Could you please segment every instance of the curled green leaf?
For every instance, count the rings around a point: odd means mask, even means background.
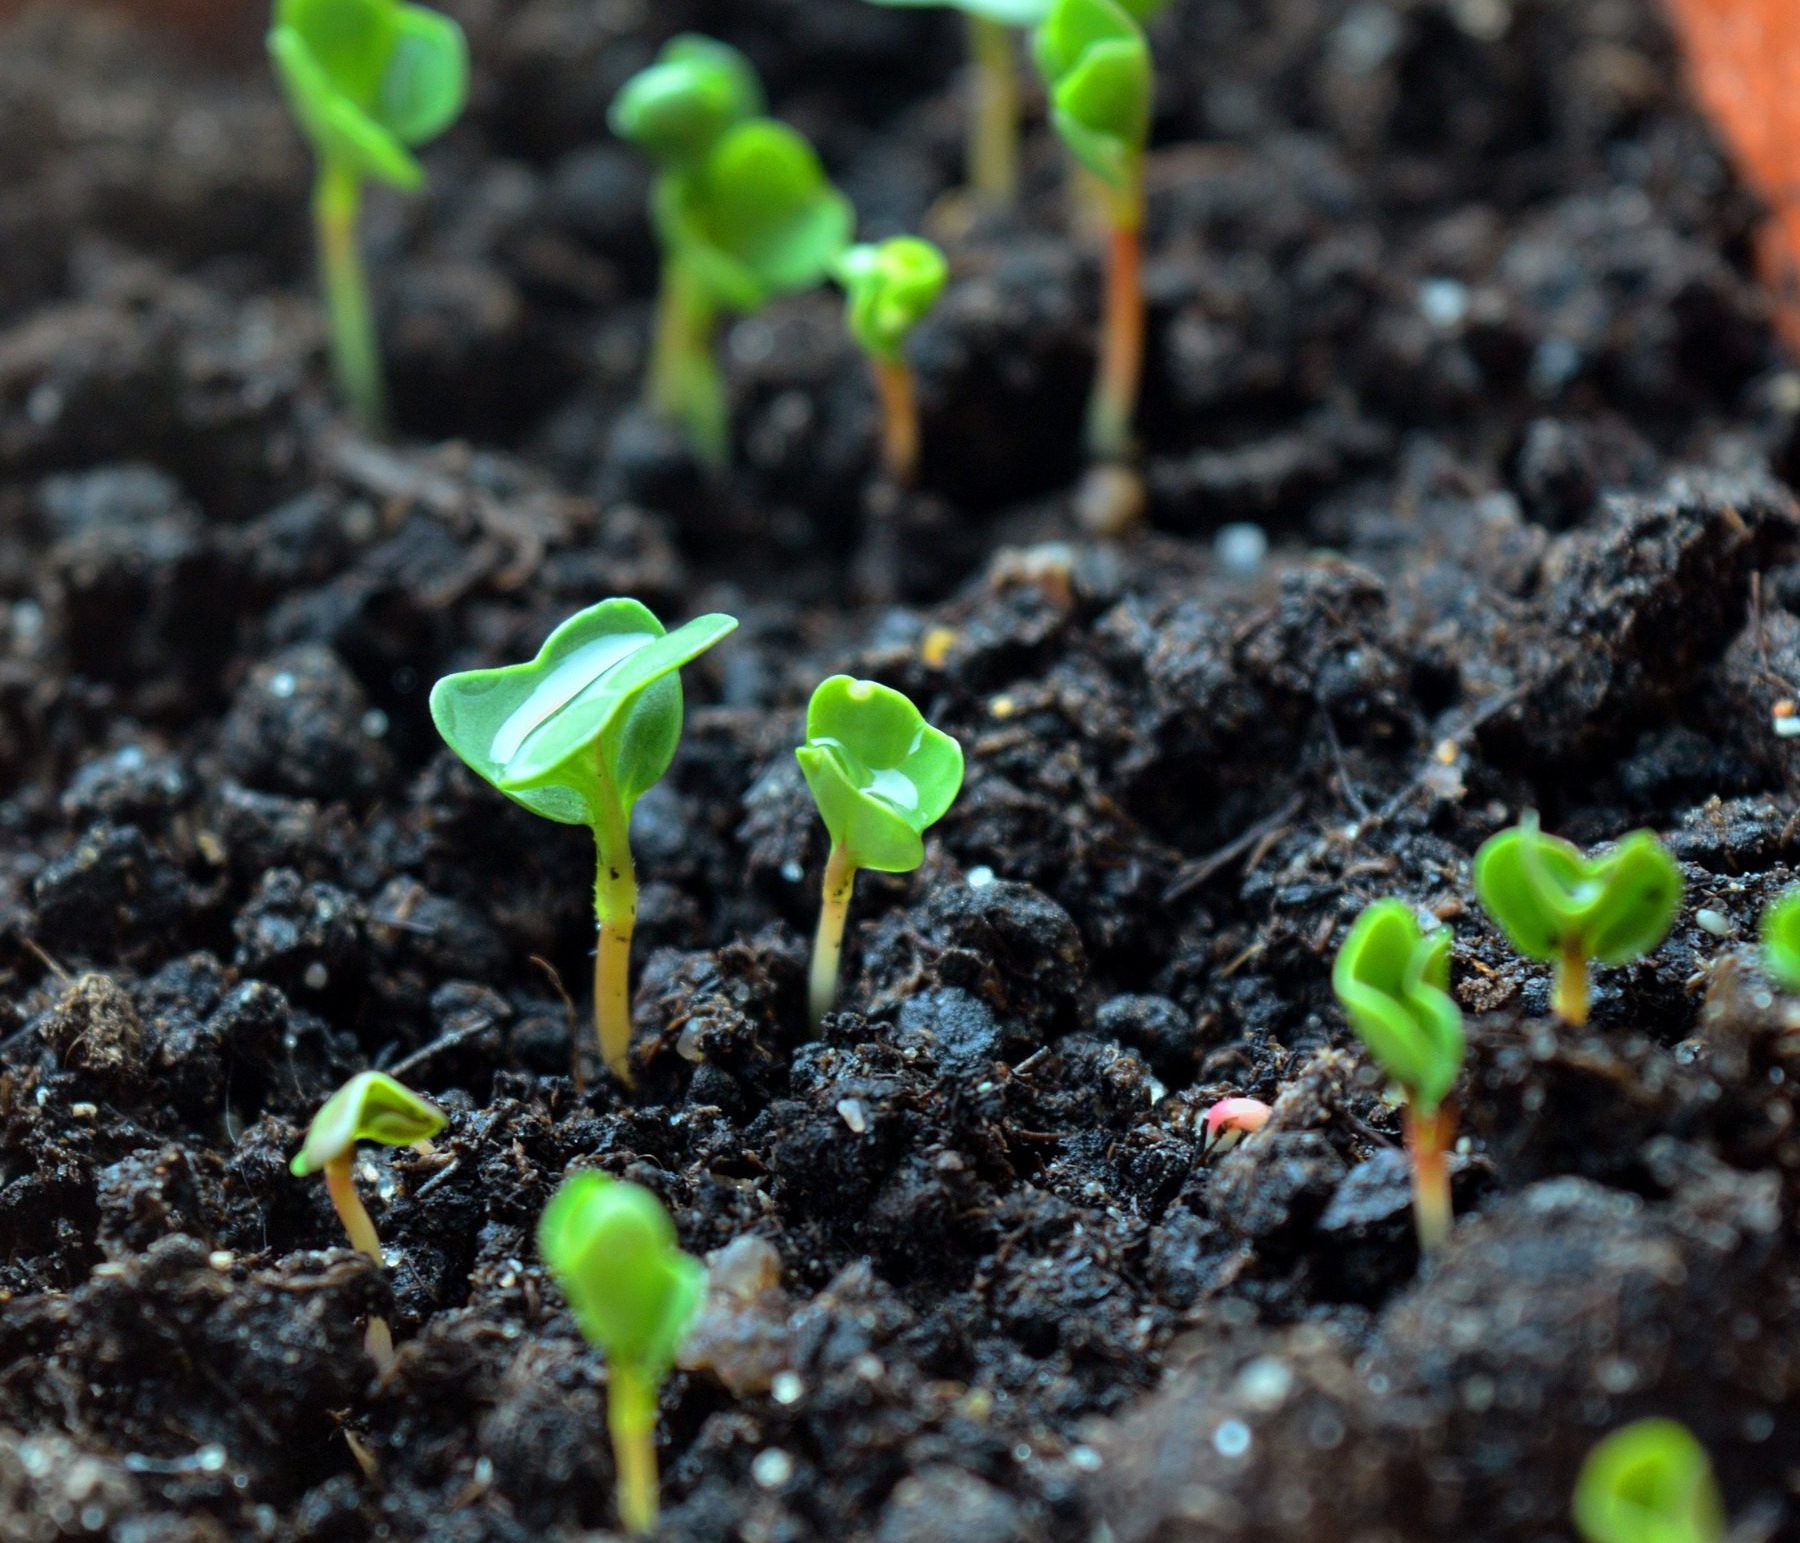
[[[935,305],[948,279],[948,265],[941,250],[928,241],[913,237],[895,237],[879,243],[854,245],[842,253],[835,265],[836,277],[847,293],[847,325],[862,347],[873,357],[898,361],[908,337]]]
[[[1591,1450],[1580,1472],[1573,1499],[1573,1517],[1585,1543],[1720,1543],[1726,1532],[1725,1515],[1709,1457],[1695,1436],[1679,1422],[1662,1417],[1637,1421],[1611,1433]]]
[[[765,111],[763,89],[751,64],[736,48],[697,34],[682,34],[665,45],[654,64],[625,82],[607,114],[609,125],[618,136],[637,146],[660,166],[672,169],[695,166],[730,128]]]
[[[290,1164],[293,1175],[305,1178],[348,1154],[360,1140],[391,1146],[407,1146],[434,1137],[446,1124],[445,1114],[384,1072],[366,1071],[353,1076],[321,1106],[310,1125],[304,1143]]]
[[[1138,186],[1149,129],[1154,85],[1151,56],[1142,30],[1130,11],[1116,0],[1056,0],[1034,37],[1034,55],[1050,94],[1053,126],[1078,161],[1115,191],[1129,193]]]
[[[1763,913],[1760,930],[1764,966],[1775,981],[1788,991],[1800,991],[1800,889],[1790,889],[1778,897]]]
[[[1434,1112],[1453,1087],[1465,1052],[1461,1012],[1448,994],[1451,935],[1446,927],[1423,933],[1410,907],[1396,898],[1374,902],[1362,912],[1338,952],[1332,975],[1333,988],[1351,1024],[1372,1055],[1424,1116]]]

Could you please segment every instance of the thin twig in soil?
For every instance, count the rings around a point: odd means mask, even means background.
[[[1206,884],[1218,873],[1261,841],[1286,826],[1304,805],[1304,795],[1296,792],[1275,811],[1244,830],[1230,841],[1207,856],[1183,865],[1165,888],[1161,898],[1164,905],[1175,903]]]

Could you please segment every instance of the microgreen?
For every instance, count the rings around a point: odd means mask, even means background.
[[[762,92],[747,61],[723,44],[689,35],[671,41],[655,63],[623,86],[608,116],[615,133],[643,149],[659,167],[651,211],[665,260],[649,382],[651,405],[683,425],[695,454],[716,468],[727,458],[729,439],[724,388],[712,353],[713,335],[721,312],[753,313],[778,296],[804,291],[822,282],[849,241],[853,222],[849,204],[830,184],[812,146],[792,128],[760,115]]]
[[[1406,1096],[1406,1134],[1414,1171],[1415,1218],[1422,1249],[1429,1251],[1446,1240],[1453,1222],[1446,1155],[1455,1123],[1445,1104],[1460,1070],[1465,1048],[1461,1011],[1448,993],[1451,941],[1448,928],[1421,929],[1409,905],[1395,898],[1368,905],[1354,924],[1336,956],[1331,983],[1345,1014],[1370,1054]]]
[[[637,600],[614,597],[580,612],[558,625],[530,663],[453,674],[437,682],[429,699],[433,718],[445,742],[470,768],[514,801],[549,820],[591,828],[597,851],[595,1012],[601,1055],[616,1076],[630,1084],[629,954],[636,916],[637,890],[628,826],[635,802],[669,769],[680,735],[684,708],[678,671],[735,629],[736,619],[722,614],[702,615],[671,633]]]
[[[1587,857],[1573,843],[1541,833],[1535,812],[1526,811],[1519,824],[1492,837],[1477,851],[1473,871],[1474,888],[1484,908],[1523,956],[1556,964],[1555,1009],[1572,1026],[1586,1023],[1589,1006],[1588,961],[1611,965],[1626,963],[1652,951],[1667,936],[1679,909],[1683,888],[1679,867],[1660,842],[1648,830],[1632,833],[1596,857]]]
[[[1790,991],[1800,991],[1800,889],[1791,889],[1780,896],[1764,911],[1761,923],[1762,958],[1769,975],[1781,986]]]
[[[1272,1108],[1263,1101],[1248,1097],[1228,1097],[1217,1101],[1208,1108],[1204,1117],[1203,1156],[1210,1157],[1223,1154],[1263,1128],[1272,1114]]]
[[[377,1231],[355,1188],[352,1165],[356,1143],[367,1140],[390,1146],[406,1146],[431,1140],[447,1123],[443,1113],[385,1073],[367,1070],[352,1077],[321,1106],[310,1125],[302,1147],[291,1161],[291,1172],[299,1178],[322,1172],[329,1196],[353,1247],[382,1267],[384,1260]],[[391,1332],[384,1319],[372,1317],[364,1340],[372,1357],[384,1370],[393,1360]]]
[[[1726,1517],[1707,1452],[1684,1424],[1665,1418],[1649,1418],[1624,1426],[1605,1437],[1589,1452],[1577,1480],[1572,1509],[1576,1526],[1586,1543],[1720,1543],[1726,1533]]]
[[[539,1251],[568,1301],[582,1334],[605,1354],[608,1370],[608,1420],[617,1473],[619,1515],[632,1534],[649,1533],[658,1514],[658,1483],[654,1436],[659,1390],[704,1299],[707,1280],[705,1266],[679,1248],[667,1210],[649,1189],[586,1171],[566,1179],[545,1209],[538,1230]]]
[[[411,150],[443,134],[462,112],[467,92],[468,58],[464,35],[456,21],[424,7],[394,0],[277,0],[268,49],[295,118],[313,145],[318,162],[314,215],[336,378],[344,398],[368,432],[381,432],[386,423],[385,393],[368,289],[358,248],[357,229],[364,181],[371,178],[407,192],[421,188],[425,177]]]
[[[1088,452],[1099,461],[1118,461],[1128,456],[1145,351],[1141,238],[1144,154],[1148,137],[1154,82],[1149,45],[1131,9],[1115,0],[1054,0],[1032,43],[1037,63],[1050,95],[1053,126],[1076,162],[1094,177],[1103,192],[1109,236],[1101,358],[1087,423]]]
[[[900,486],[910,485],[915,475],[920,444],[914,375],[903,353],[907,339],[936,303],[948,278],[948,265],[941,250],[926,240],[905,236],[847,248],[834,265],[835,275],[847,294],[846,317],[849,330],[868,357],[882,412],[883,458],[892,479]]]
[[[928,724],[910,700],[901,693],[873,682],[840,675],[827,678],[813,693],[806,717],[806,742],[795,753],[831,840],[810,978],[809,1011],[814,1031],[835,999],[844,930],[856,873],[862,869],[898,873],[912,871],[924,861],[923,831],[944,816],[962,786],[963,751],[954,738]]]

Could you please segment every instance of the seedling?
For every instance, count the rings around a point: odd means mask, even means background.
[[[1584,1461],[1574,1493],[1572,1510],[1576,1526],[1587,1543],[1721,1543],[1726,1534],[1726,1519],[1709,1458],[1704,1448],[1685,1426],[1668,1418],[1643,1419],[1614,1431],[1595,1446]]]
[[[1087,448],[1095,460],[1120,461],[1129,455],[1144,355],[1141,232],[1144,202],[1143,173],[1153,91],[1152,61],[1144,33],[1130,11],[1115,0],[1055,0],[1034,38],[1034,53],[1050,94],[1053,125],[1074,158],[1101,187],[1109,232],[1101,358],[1087,421]]]
[[[383,1268],[384,1260],[378,1234],[355,1188],[352,1166],[356,1142],[367,1140],[398,1147],[430,1141],[447,1123],[443,1113],[383,1072],[365,1071],[354,1076],[322,1105],[310,1125],[304,1143],[291,1162],[291,1172],[299,1178],[322,1171],[328,1194],[353,1247]],[[392,1334],[384,1318],[371,1317],[365,1336],[365,1346],[380,1368],[385,1371],[393,1362]]]
[[[1361,913],[1337,954],[1332,985],[1349,1021],[1366,1048],[1406,1097],[1405,1131],[1413,1168],[1415,1221],[1422,1251],[1430,1252],[1447,1240],[1453,1220],[1447,1153],[1454,1136],[1454,1115],[1445,1103],[1456,1081],[1465,1050],[1461,1012],[1448,993],[1451,935],[1446,927],[1423,933],[1409,905],[1395,898],[1374,902]]]
[[[1555,964],[1554,1007],[1559,1016],[1573,1026],[1586,1024],[1589,1008],[1589,961],[1621,965],[1652,951],[1667,935],[1679,909],[1683,888],[1679,866],[1650,831],[1635,831],[1596,858],[1588,858],[1570,842],[1541,833],[1535,811],[1526,811],[1519,824],[1490,838],[1475,854],[1473,882],[1482,905],[1521,955]]]
[[[830,184],[811,145],[794,130],[761,114],[761,87],[749,63],[732,48],[689,34],[672,40],[653,65],[624,84],[608,115],[614,133],[640,147],[658,166],[651,213],[665,259],[647,392],[654,408],[682,425],[698,458],[716,468],[728,459],[729,433],[724,385],[713,355],[713,334],[723,312],[753,313],[778,296],[804,291],[822,282],[849,241],[854,220],[848,203]]]
[[[1765,968],[1778,984],[1790,991],[1800,991],[1800,889],[1792,889],[1780,896],[1764,912],[1761,924],[1762,951]]]
[[[1229,1097],[1218,1101],[1209,1107],[1204,1118],[1203,1158],[1222,1155],[1265,1126],[1272,1112],[1271,1107],[1260,1100],[1247,1097]]]
[[[608,1370],[608,1421],[617,1475],[619,1519],[630,1533],[641,1536],[654,1528],[658,1513],[658,1480],[655,1439],[659,1391],[704,1299],[708,1280],[704,1265],[679,1249],[671,1220],[658,1198],[646,1188],[586,1171],[565,1180],[546,1208],[538,1229],[539,1251],[568,1301],[582,1334],[605,1354]]]
[[[437,682],[429,699],[433,718],[445,742],[470,768],[514,801],[547,819],[591,828],[598,851],[595,902],[598,931],[594,980],[596,1026],[602,1058],[613,1074],[630,1086],[629,955],[636,920],[637,886],[628,833],[635,802],[667,772],[680,736],[684,706],[678,671],[735,629],[736,619],[723,614],[702,615],[669,634],[650,611],[634,599],[612,598],[578,613],[557,627],[530,663],[453,674]]]
[[[372,178],[409,193],[422,187],[425,175],[411,151],[442,134],[461,114],[467,94],[468,56],[464,33],[454,20],[426,8],[393,0],[278,0],[267,45],[294,116],[313,145],[318,161],[314,216],[335,376],[342,396],[367,431],[380,434],[386,425],[386,398],[370,299],[358,245],[358,226],[364,182]]]
[[[901,487],[910,486],[916,473],[919,450],[919,428],[914,375],[903,353],[909,336],[934,306],[948,278],[948,268],[944,255],[934,244],[914,237],[895,237],[877,244],[856,244],[840,255],[834,271],[847,296],[847,326],[867,355],[881,408],[883,459],[892,480]]]
[[[806,723],[807,741],[795,753],[831,840],[808,989],[810,1022],[814,1033],[835,1000],[844,932],[856,874],[861,869],[898,873],[914,871],[924,860],[923,831],[942,817],[958,794],[963,778],[963,755],[956,739],[928,724],[907,696],[874,682],[838,675],[826,679],[811,696]]]

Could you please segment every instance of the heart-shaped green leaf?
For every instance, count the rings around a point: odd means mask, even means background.
[[[1461,1013],[1448,993],[1451,934],[1446,927],[1423,933],[1410,907],[1397,899],[1373,902],[1359,917],[1339,950],[1333,969],[1332,986],[1352,1026],[1381,1067],[1406,1092],[1420,1115],[1431,1115],[1453,1087],[1465,1052]]]
[[[1726,1534],[1726,1518],[1708,1454],[1691,1432],[1673,1419],[1653,1418],[1635,1422],[1609,1434],[1589,1452],[1578,1478],[1573,1498],[1573,1517],[1585,1543],[1720,1543]]]
[[[670,634],[647,608],[631,598],[613,598],[578,613],[557,627],[530,663],[452,674],[434,685],[430,702],[433,719],[446,742],[478,775],[533,812],[563,823],[595,826],[613,805],[627,817],[636,800],[665,774],[678,742],[683,717],[678,670],[736,628],[736,618],[719,614],[698,617]]]
[[[679,1248],[673,1226],[661,1202],[647,1189],[590,1171],[573,1175],[561,1185],[544,1212],[538,1230],[539,1250],[564,1294],[584,1335],[613,1361],[655,1380],[666,1374],[704,1300],[708,1281],[705,1266]]]
[[[833,844],[844,848],[853,867],[889,872],[909,872],[923,862],[922,832],[943,816],[959,792],[963,775],[963,753],[955,739],[928,724],[905,695],[876,683],[840,675],[823,681],[812,697],[807,716],[807,742],[795,752]]]
[[[898,237],[874,244],[857,244],[844,251],[835,264],[835,275],[847,294],[847,325],[862,347],[877,358],[897,361],[910,334],[936,303],[948,278],[948,266],[942,252],[932,243],[913,237]]]
[[[665,44],[655,63],[628,80],[615,98],[607,118],[613,133],[635,145],[659,165],[671,169],[691,168],[709,152],[728,129],[765,111],[762,87],[752,65],[738,50],[716,40],[686,33]]]
[[[311,1124],[301,1149],[292,1160],[291,1171],[298,1177],[308,1176],[351,1151],[357,1141],[371,1141],[390,1146],[405,1146],[429,1139],[445,1127],[445,1114],[387,1074],[368,1070],[352,1077],[320,1107]]]
[[[1570,843],[1542,832],[1533,813],[1527,813],[1519,825],[1491,837],[1477,852],[1473,869],[1474,887],[1483,906],[1521,955],[1546,962],[1578,957],[1606,964],[1622,964],[1650,952],[1667,936],[1679,909],[1683,887],[1679,867],[1652,833],[1637,831],[1591,859]]]
[[[1149,129],[1153,90],[1153,70],[1147,42],[1134,16],[1116,0],[1056,0],[1034,38],[1034,54],[1051,96],[1053,126],[1078,161],[1113,189],[1128,192],[1137,186]]]

